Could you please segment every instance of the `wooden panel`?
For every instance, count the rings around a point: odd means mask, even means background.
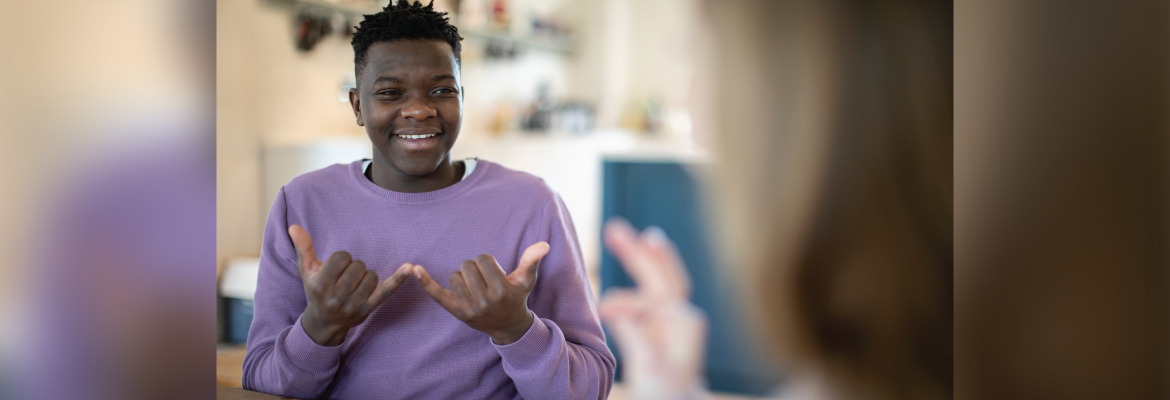
[[[218,350],[216,360],[216,381],[217,385],[235,388],[242,388],[242,368],[244,357],[246,353],[243,347],[237,347]]]

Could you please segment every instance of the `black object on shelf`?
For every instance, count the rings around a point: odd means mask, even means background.
[[[319,42],[333,31],[333,23],[329,19],[306,13],[302,13],[297,16],[295,20],[295,39],[297,49],[303,51],[310,51]]]

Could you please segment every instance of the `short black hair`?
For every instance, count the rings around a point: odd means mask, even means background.
[[[374,14],[366,15],[356,28],[351,41],[354,52],[355,78],[359,80],[367,59],[367,49],[376,43],[403,40],[439,40],[448,43],[452,48],[456,62],[461,63],[461,38],[456,27],[450,24],[445,12],[436,12],[433,7],[433,1],[424,7],[418,0],[412,4],[407,0],[398,0],[397,5],[392,1],[381,11]]]

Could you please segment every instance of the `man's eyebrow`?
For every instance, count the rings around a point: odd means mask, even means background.
[[[451,80],[455,80],[454,76],[450,74],[442,74],[440,75],[436,75],[432,77],[432,80],[435,81]]]
[[[385,76],[379,76],[373,83],[387,82],[396,83],[401,83],[403,82],[399,79],[395,77]]]

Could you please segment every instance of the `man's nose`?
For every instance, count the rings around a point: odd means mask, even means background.
[[[422,121],[435,116],[437,112],[436,108],[432,106],[429,102],[423,99],[414,99],[409,101],[402,107],[401,112],[402,117],[414,119],[417,121]]]

